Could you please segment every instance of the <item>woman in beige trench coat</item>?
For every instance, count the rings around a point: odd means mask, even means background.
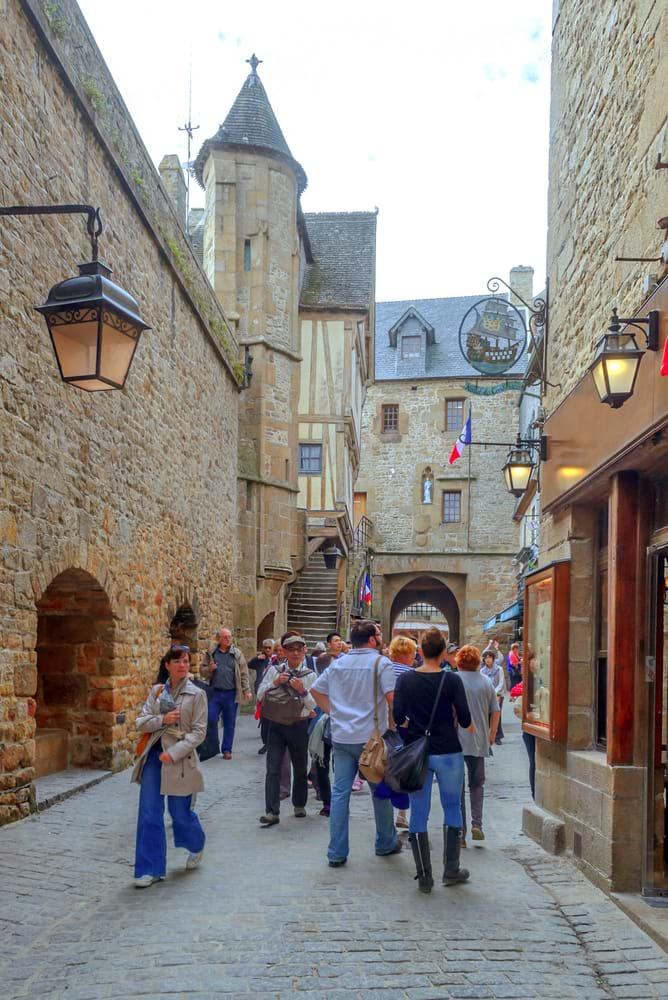
[[[192,808],[192,794],[205,788],[195,748],[205,739],[207,723],[207,701],[205,693],[189,681],[188,674],[190,669],[188,653],[186,647],[173,647],[164,658],[169,678],[165,685],[154,685],[135,724],[140,733],[148,735],[148,740],[133,770],[132,781],[140,784],[140,792],[135,855],[135,887],[144,888],[165,877],[167,847],[164,820],[164,795],[168,796],[168,808],[173,823],[174,845],[189,850],[186,869],[198,867],[203,854],[205,835],[197,815]]]

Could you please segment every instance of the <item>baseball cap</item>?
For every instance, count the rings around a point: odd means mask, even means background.
[[[446,650],[448,654],[452,653],[457,652],[460,648],[458,644],[453,642],[454,643],[449,643],[447,646],[447,650]]]
[[[306,642],[304,638],[298,635],[293,635],[286,638],[282,643],[283,648],[288,648],[289,646],[298,644],[306,647]]]

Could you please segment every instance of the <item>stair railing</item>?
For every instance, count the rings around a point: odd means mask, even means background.
[[[373,522],[364,514],[360,519],[354,530],[353,538],[354,548],[355,551],[366,548],[373,533]]]

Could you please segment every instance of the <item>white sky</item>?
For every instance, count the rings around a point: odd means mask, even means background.
[[[307,173],[309,184],[301,202],[305,211],[378,209],[377,298],[381,300],[476,294],[492,274],[506,277],[516,263],[534,266],[536,293],[544,286],[545,260],[551,0],[411,0],[340,0],[335,4],[312,0],[191,0],[187,4],[164,0],[79,0],[80,5],[156,166],[166,152],[186,160],[185,134],[177,129],[188,120],[189,65],[192,59],[192,122],[198,126],[192,158],[223,121],[250,68],[243,62],[254,52],[264,61],[258,70],[290,149]],[[191,205],[203,204],[203,193],[192,179]]]

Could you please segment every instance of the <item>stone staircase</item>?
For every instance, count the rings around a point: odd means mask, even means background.
[[[310,652],[317,641],[325,641],[326,635],[337,628],[337,570],[327,570],[321,551],[311,555],[306,566],[293,586],[289,597],[287,613],[288,629],[293,629],[301,633],[307,641]]]

